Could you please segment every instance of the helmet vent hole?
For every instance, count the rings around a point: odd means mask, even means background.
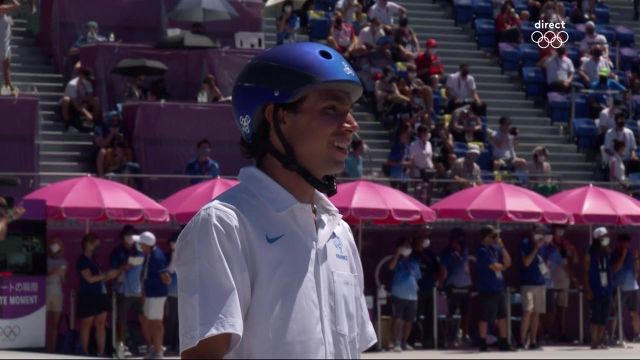
[[[320,50],[319,52],[320,56],[324,58],[324,59],[331,60],[333,57],[331,53],[329,51],[325,50]]]

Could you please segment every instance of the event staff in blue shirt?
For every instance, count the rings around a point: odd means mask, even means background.
[[[538,329],[540,322],[540,314],[546,314],[546,284],[549,274],[549,270],[541,254],[541,249],[550,244],[553,238],[550,228],[538,223],[534,228],[532,233],[521,241],[520,252],[522,261],[521,276],[521,287],[523,314],[520,333],[520,342],[519,347],[524,348],[528,336],[530,340],[528,350],[540,350],[537,339]]]
[[[640,288],[637,281],[638,274],[640,273],[640,254],[637,249],[630,248],[631,237],[627,234],[620,234],[617,238],[617,246],[612,256],[613,284],[615,288],[621,288],[621,305],[630,313],[634,332],[634,337],[633,342],[640,342],[640,317],[638,313],[639,291]],[[615,333],[617,321],[617,317],[614,319],[611,333]]]
[[[458,328],[454,328],[454,334],[457,336],[455,341],[458,345],[461,341],[470,342],[469,331],[469,319],[468,315],[469,305],[469,298],[472,285],[469,262],[475,261],[475,257],[469,255],[468,249],[466,245],[466,234],[462,228],[453,228],[450,233],[448,247],[441,257],[442,270],[445,281],[445,290],[447,295],[449,319],[452,319],[453,315],[459,312],[460,316],[460,320]]]
[[[499,339],[498,344],[501,351],[511,351],[510,345],[507,339],[507,301],[505,291],[505,284],[503,274],[511,265],[511,258],[504,246],[501,238],[499,232],[489,225],[484,225],[480,231],[480,235],[482,242],[477,251],[477,288],[479,295],[479,322],[480,352],[488,351],[487,342],[488,326],[497,320],[499,335]]]
[[[613,294],[611,256],[609,247],[610,241],[608,230],[604,227],[599,227],[593,231],[593,241],[585,258],[584,284],[586,285],[586,296],[591,304],[591,350],[608,348],[602,342],[609,314],[611,298]]]
[[[417,312],[418,288],[418,281],[421,277],[420,266],[416,258],[411,256],[413,250],[409,238],[400,238],[395,255],[389,264],[389,269],[394,272],[392,287],[393,338],[395,343],[394,351],[398,352],[411,349],[407,344],[407,340],[411,332],[412,326],[416,319]]]

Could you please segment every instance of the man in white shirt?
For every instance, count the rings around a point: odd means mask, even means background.
[[[593,47],[591,53],[591,57],[585,59],[582,63],[581,67],[578,71],[585,86],[585,87],[590,88],[593,81],[598,80],[599,74],[600,69],[607,69],[611,70],[613,67],[613,65],[608,57],[603,57],[603,49],[599,44]],[[610,72],[612,78],[615,76],[613,72]]]
[[[260,53],[240,72],[233,90],[234,116],[241,131],[243,152],[256,160],[257,166],[244,168],[239,173],[240,184],[205,206],[184,229],[177,243],[176,262],[178,281],[181,356],[187,358],[360,358],[360,353],[377,342],[363,293],[364,277],[359,255],[349,227],[327,197],[336,193],[335,178],[328,175],[342,172],[352,136],[359,128],[350,112],[352,104],[363,94],[361,84],[351,66],[333,49],[318,43],[298,43],[282,45]]]
[[[511,118],[505,117],[501,117],[499,120],[499,127],[498,131],[494,132],[490,138],[490,142],[493,147],[493,170],[496,171],[505,168],[512,170],[523,169],[526,165],[526,160],[521,158],[517,157],[515,150],[515,136],[518,132],[512,126]]]
[[[357,45],[353,52],[352,50],[352,55],[357,56],[362,56],[367,55],[373,52],[377,49],[377,41],[386,36],[380,21],[376,16],[370,19],[370,24],[360,31],[358,38]]]
[[[403,7],[392,1],[384,0],[379,0],[369,9],[368,16],[371,18],[376,18],[380,20],[383,25],[393,25],[394,21],[394,16],[399,13],[402,18],[406,13],[406,9]]]
[[[417,130],[418,139],[414,140],[409,147],[409,158],[412,163],[412,169],[411,173],[413,178],[418,178],[427,181],[430,176],[429,173],[434,173],[434,167],[432,158],[433,154],[432,146],[430,142],[430,133],[426,126],[420,125]]]
[[[590,21],[585,24],[585,29],[586,35],[581,41],[579,46],[580,52],[584,55],[590,53],[594,45],[601,45],[603,49],[603,56],[608,58],[609,50],[607,39],[604,35],[597,34],[595,29],[595,25],[593,21]]]
[[[20,4],[18,0],[4,0],[0,2],[0,61],[2,65],[4,81],[4,86],[6,86],[13,90],[11,79],[10,69],[11,47],[11,27],[13,24],[13,20],[9,14],[19,8]]]
[[[572,61],[566,56],[566,48],[563,46],[556,50],[556,53],[548,57],[544,62],[544,67],[546,71],[546,78],[549,91],[562,92],[567,92],[571,91],[571,86],[575,71]]]
[[[83,67],[78,63],[75,68],[77,76],[70,81],[66,86],[64,94],[60,101],[62,115],[65,126],[65,132],[71,125],[79,129],[80,119],[84,118],[85,122],[83,126],[88,127],[92,127],[99,119],[101,112],[100,104],[97,98],[94,94],[92,85],[90,80],[92,76],[91,71]]]
[[[625,113],[621,111],[616,113],[614,117],[616,126],[608,130],[605,135],[604,144],[604,151],[609,156],[613,156],[615,153],[614,144],[614,140],[616,140],[624,142],[624,152],[622,157],[625,162],[634,161],[638,161],[638,158],[636,154],[637,145],[633,131],[625,126]]]
[[[460,64],[458,72],[449,75],[447,79],[445,87],[446,91],[446,95],[448,102],[446,112],[450,113],[457,108],[468,104],[475,103],[478,110],[477,115],[483,116],[486,115],[486,105],[482,102],[476,89],[476,85],[474,77],[470,73],[470,69],[468,64]]]

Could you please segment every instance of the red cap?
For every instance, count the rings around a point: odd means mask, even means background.
[[[426,47],[429,48],[433,48],[437,47],[437,43],[436,39],[432,38],[429,38],[426,42]]]

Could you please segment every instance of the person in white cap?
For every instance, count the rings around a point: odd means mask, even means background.
[[[581,41],[579,47],[581,54],[585,56],[591,53],[592,48],[596,45],[601,45],[603,50],[602,55],[605,59],[608,59],[609,49],[607,40],[605,36],[596,32],[596,27],[593,21],[588,21],[585,25],[585,37]]]
[[[611,254],[609,248],[610,240],[608,232],[605,227],[597,227],[593,233],[593,241],[585,258],[584,273],[584,281],[587,300],[591,303],[591,350],[608,348],[603,344],[605,328],[608,320],[612,294],[613,295]]]
[[[156,239],[153,233],[147,231],[133,237],[136,247],[146,255],[143,271],[144,291],[144,303],[143,308],[145,333],[150,337],[147,339],[148,347],[147,356],[144,358],[163,358],[163,345],[164,331],[163,320],[165,304],[168,294],[168,286],[171,282],[171,278],[168,272],[166,259],[164,254],[159,247],[156,246]]]
[[[481,170],[479,166],[476,162],[481,152],[478,145],[473,144],[468,146],[465,158],[464,156],[456,160],[451,169],[451,175],[454,181],[458,184],[458,188],[460,189],[477,185],[481,183]]]

